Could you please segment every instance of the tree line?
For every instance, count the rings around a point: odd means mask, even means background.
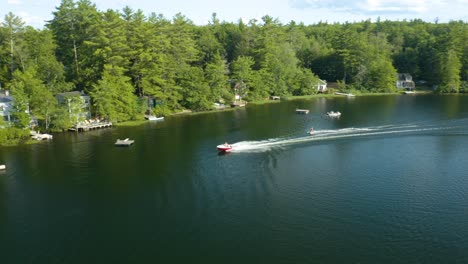
[[[43,128],[63,129],[70,125],[67,109],[59,104],[54,96],[58,93],[73,90],[84,91],[92,97],[94,114],[116,122],[135,119],[146,109],[138,100],[143,97],[153,97],[159,102],[154,110],[158,114],[166,114],[184,109],[197,111],[213,109],[213,102],[230,102],[237,93],[247,101],[263,99],[272,96],[310,95],[317,92],[316,85],[319,79],[338,83],[340,89],[367,92],[394,92],[397,73],[410,73],[414,79],[441,92],[458,92],[468,89],[468,27],[466,22],[432,23],[417,20],[335,23],[320,22],[309,26],[292,21],[286,24],[266,15],[259,21],[252,19],[246,23],[240,20],[236,23],[222,21],[214,14],[207,25],[198,26],[182,14],[176,14],[171,20],[154,12],[146,15],[141,11],[126,7],[121,10],[100,11],[90,0],[62,0],[43,29],[36,29],[27,25],[17,16],[12,13],[6,15],[0,27],[0,88],[9,89],[15,98],[16,126],[26,126],[29,118],[24,110],[40,118]]]

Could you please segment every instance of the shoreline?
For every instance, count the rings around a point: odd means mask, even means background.
[[[244,108],[249,106],[247,105],[259,105],[266,104],[279,103],[283,100],[285,101],[302,100],[306,100],[320,98],[330,98],[347,97],[346,95],[340,94],[335,94],[335,92],[330,93],[323,93],[311,95],[299,96],[285,96],[278,100],[267,99],[248,102],[246,106],[240,107],[228,107],[221,109],[217,109],[201,111],[194,112],[190,110],[184,110],[180,112],[174,113],[165,117],[189,116],[229,111],[235,111]],[[114,127],[133,127],[140,126],[149,122],[149,121],[143,118],[143,115],[141,119],[125,121],[118,123],[113,124]],[[0,145],[2,147],[13,147],[21,145],[28,145],[37,144],[41,142],[33,139],[29,139],[25,141],[12,140],[10,143]],[[349,98],[371,96],[400,95],[403,95],[402,91],[398,91],[391,93],[363,93],[357,92],[353,93],[354,96]],[[432,91],[422,90],[424,91],[415,91],[415,95],[436,94]],[[450,93],[446,94],[439,94],[442,95],[465,95],[463,94],[455,94]],[[60,132],[52,132],[55,133],[63,133],[69,131],[62,131]]]

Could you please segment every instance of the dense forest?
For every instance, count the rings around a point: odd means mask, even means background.
[[[214,13],[208,25],[199,26],[183,15],[178,13],[171,20],[157,13],[148,14],[126,7],[122,11],[113,10],[101,11],[89,0],[62,0],[43,29],[36,29],[26,25],[19,17],[11,13],[6,15],[0,27],[0,86],[14,94],[16,126],[23,127],[29,123],[25,109],[29,108],[31,114],[39,117],[44,128],[62,129],[70,125],[66,109],[58,104],[54,96],[58,93],[68,91],[84,91],[92,97],[94,115],[117,121],[133,120],[146,110],[138,98],[155,97],[158,103],[154,110],[158,115],[189,109],[196,111],[212,109],[215,102],[230,102],[237,93],[248,101],[267,98],[271,95],[286,96],[315,94],[318,78],[331,82],[337,82],[340,89],[367,92],[394,92],[397,73],[410,73],[416,82],[443,92],[460,92],[468,88],[468,26],[466,21],[452,21],[448,23],[429,23],[421,20],[397,21],[364,21],[356,23],[321,23],[306,25],[292,21],[285,24],[269,16],[264,16],[261,21],[253,20],[234,23],[221,21]]]

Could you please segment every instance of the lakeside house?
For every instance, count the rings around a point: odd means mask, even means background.
[[[155,108],[156,106],[163,105],[163,101],[162,101],[158,99],[154,96],[150,95],[144,95],[139,97],[139,103],[146,107],[145,108],[150,110]]]
[[[323,93],[327,91],[327,82],[324,80],[319,79],[319,81],[316,85],[317,91],[319,93]]]
[[[8,90],[0,90],[0,118],[1,118],[9,124],[15,121],[13,116],[15,100]],[[30,122],[28,126],[33,127],[37,125],[37,119],[33,117],[30,116],[29,105],[25,111],[30,117]]]
[[[412,80],[412,76],[408,73],[398,73],[397,79],[396,86],[398,89],[402,89],[404,90],[411,91],[415,89],[415,82]]]
[[[65,105],[67,108],[71,119],[74,119],[74,121],[86,120],[91,118],[91,100],[90,96],[86,94],[82,91],[74,91],[70,92],[66,92],[57,94],[56,98],[61,105]]]
[[[12,120],[12,116],[11,116],[14,103],[14,99],[11,95],[10,97],[9,91],[5,90],[0,90],[0,113],[1,119],[2,117],[4,121],[11,122]]]

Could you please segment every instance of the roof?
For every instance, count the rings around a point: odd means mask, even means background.
[[[412,81],[412,76],[408,73],[398,73],[398,80],[401,81]]]
[[[64,96],[62,97],[69,96],[87,96],[84,92],[76,91],[70,91],[72,92],[68,92],[58,93],[57,96]]]
[[[11,102],[14,100],[9,96],[0,96],[0,103],[6,103]]]

